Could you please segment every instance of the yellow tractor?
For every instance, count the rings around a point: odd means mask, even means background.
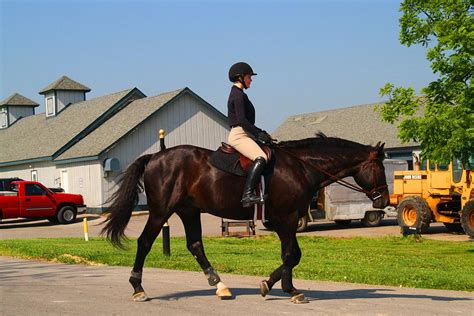
[[[425,167],[421,167],[415,158],[415,170],[399,171],[394,171],[394,191],[390,198],[390,204],[397,207],[397,219],[403,233],[408,229],[415,230],[419,233],[426,232],[432,222],[442,222],[450,231],[463,232],[474,238],[474,194],[471,170],[467,170],[456,160],[445,166],[427,162]]]

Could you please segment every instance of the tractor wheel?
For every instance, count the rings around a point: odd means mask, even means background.
[[[420,197],[416,196],[410,196],[403,199],[399,205],[397,209],[397,220],[400,227],[413,227],[422,233],[426,232],[429,227],[431,220],[431,211],[428,205],[425,200]]]
[[[465,205],[462,211],[461,220],[461,224],[466,234],[470,236],[470,237],[474,237],[474,199],[470,199]]]
[[[364,218],[361,221],[362,224],[367,227],[374,227],[379,226],[382,220],[383,216],[383,212],[373,211],[367,211],[365,214]]]
[[[460,233],[464,232],[464,231],[461,224],[459,223],[444,223],[445,227],[451,232]]]

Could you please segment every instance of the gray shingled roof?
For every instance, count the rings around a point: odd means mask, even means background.
[[[71,90],[88,92],[92,90],[91,89],[84,85],[75,81],[64,75],[46,87],[39,92],[39,94],[45,94],[50,91],[55,90],[66,90],[71,91]]]
[[[365,144],[375,144],[379,141],[386,142],[385,148],[393,148],[417,146],[420,144],[412,142],[402,144],[397,137],[398,131],[396,126],[388,123],[381,122],[379,113],[374,111],[376,104],[368,104],[319,112],[297,115],[289,117],[283,124],[279,126],[272,136],[280,141],[287,140],[294,140],[314,137],[317,132],[322,132],[331,137],[337,137],[346,139]]]
[[[12,162],[16,161],[46,157],[51,157],[60,149],[76,136],[134,89],[129,89],[123,91],[77,103],[72,104],[66,108],[57,116],[46,118],[45,113],[29,116],[21,119],[9,128],[0,131],[0,143],[2,144],[0,152],[0,163]]]
[[[40,105],[37,103],[23,96],[18,93],[13,94],[7,98],[1,101],[0,102],[0,106],[8,105],[13,106],[21,106],[36,107]]]
[[[174,91],[165,93],[155,96],[139,99],[132,102],[88,135],[58,157],[55,160],[60,160],[84,157],[97,156],[119,140],[159,109],[165,105],[182,92],[189,89],[185,88]]]

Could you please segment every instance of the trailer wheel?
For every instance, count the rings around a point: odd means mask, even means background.
[[[431,219],[431,211],[428,205],[425,200],[420,197],[416,196],[410,196],[403,199],[399,205],[397,209],[397,220],[400,227],[414,227],[422,233],[426,232],[430,225]]]
[[[364,218],[361,221],[362,224],[367,227],[375,227],[380,225],[383,218],[383,213],[378,211],[367,211],[365,214]]]
[[[474,199],[470,199],[465,205],[462,211],[461,220],[461,224],[463,228],[465,233],[471,237],[474,237]]]
[[[262,221],[263,226],[267,229],[267,230],[272,231],[274,230],[273,225],[274,224],[270,221],[266,220],[267,221]]]
[[[57,220],[58,218],[59,223],[64,224],[69,224],[74,222],[76,218],[77,212],[77,211],[74,207],[70,206],[63,206],[59,211],[57,215]]]
[[[298,221],[297,232],[302,232],[306,230],[308,223],[308,218],[305,216],[301,218],[300,217]]]

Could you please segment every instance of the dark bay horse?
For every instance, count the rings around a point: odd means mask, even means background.
[[[120,246],[133,209],[138,201],[138,195],[143,187],[141,183],[142,177],[149,210],[149,217],[145,227],[137,242],[138,246],[135,261],[129,282],[134,286],[134,301],[145,301],[147,297],[142,286],[142,272],[145,259],[164,224],[173,213],[177,213],[185,227],[187,247],[202,268],[210,285],[217,287],[217,295],[221,297],[231,296],[231,294],[209,262],[203,249],[200,215],[201,211],[220,217],[232,219],[254,219],[254,207],[243,208],[240,201],[244,185],[245,178],[229,174],[214,167],[209,163],[210,150],[188,145],[182,145],[139,158],[126,169],[119,187],[112,199],[112,203],[107,211],[110,215],[102,232],[115,246]],[[272,272],[268,280],[261,281],[260,288],[261,293],[264,297],[271,289],[275,283],[281,280],[283,291],[289,294],[294,303],[306,302],[304,295],[293,287],[292,270],[300,262],[301,252],[296,238],[297,220],[305,214],[315,191],[340,179],[351,176],[372,201],[375,208],[382,208],[388,205],[389,199],[383,164],[383,145],[369,146],[337,138],[320,136],[296,141],[281,142],[274,145],[275,163],[273,174],[269,180],[265,215],[272,223],[281,241],[281,251],[282,265]]]

